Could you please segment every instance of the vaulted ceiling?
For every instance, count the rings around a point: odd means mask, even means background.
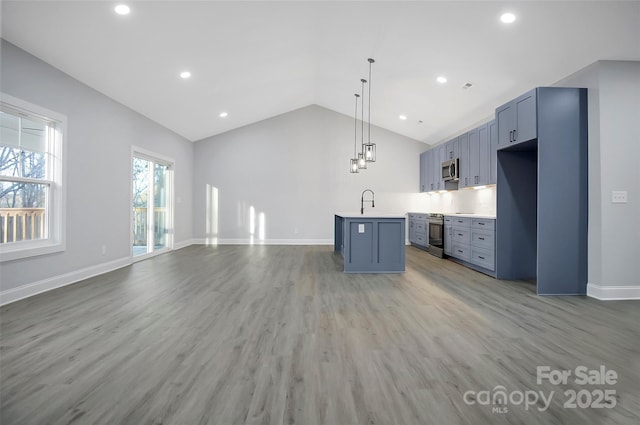
[[[132,11],[124,16],[114,13],[115,1],[6,1],[2,1],[2,37],[101,92],[183,136],[195,141],[314,103],[353,117],[355,93],[360,92],[360,78],[367,78],[369,56],[377,60],[373,66],[371,118],[374,124],[430,144],[487,119],[498,105],[535,86],[549,85],[598,60],[640,60],[640,2],[550,1],[525,2],[451,1],[315,1],[232,1],[123,1]],[[498,19],[505,10],[516,14],[516,21],[508,26]],[[178,75],[185,70],[191,71],[191,79],[181,79]],[[449,80],[443,85],[435,80],[441,75]]]

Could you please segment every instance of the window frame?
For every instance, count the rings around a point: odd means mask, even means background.
[[[169,174],[167,182],[167,220],[170,226],[169,233],[167,233],[166,246],[159,250],[152,248],[152,251],[139,255],[134,255],[133,248],[133,184],[130,184],[130,193],[129,197],[130,203],[130,233],[131,237],[130,244],[130,257],[133,262],[144,260],[174,249],[174,233],[175,225],[174,221],[175,203],[175,160],[171,157],[165,156],[138,146],[131,145],[130,171],[131,175],[130,182],[133,183],[133,163],[135,158],[143,159],[148,161],[152,164],[158,164],[165,165]],[[149,188],[149,192],[153,193],[153,178]],[[151,215],[152,217],[152,209],[149,209]],[[154,220],[150,220],[152,225]]]
[[[11,113],[16,113],[26,118],[35,119],[51,123],[55,136],[47,148],[47,174],[45,179],[38,179],[1,176],[0,181],[21,181],[27,183],[45,184],[49,186],[45,209],[47,217],[46,224],[48,238],[43,239],[26,240],[0,244],[0,263],[64,251],[66,250],[66,147],[65,138],[67,134],[67,117],[61,114],[4,93],[0,91],[0,108],[4,111]]]

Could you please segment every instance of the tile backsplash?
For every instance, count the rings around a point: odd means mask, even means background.
[[[478,190],[467,189],[442,193],[427,194],[425,193],[419,195],[425,198],[425,212],[436,213],[463,213],[489,215],[496,215],[496,187],[492,186],[487,188]]]

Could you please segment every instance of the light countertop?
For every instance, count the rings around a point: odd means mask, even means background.
[[[476,214],[460,214],[454,213],[446,214],[445,212],[444,216],[457,217],[473,218],[484,219],[496,219],[496,215]]]
[[[370,211],[365,210],[365,214],[360,214],[360,212],[346,212],[348,213],[338,212],[334,215],[344,218],[398,218],[396,219],[402,218],[406,218],[406,214],[394,213],[377,213]]]
[[[444,215],[444,216],[457,217],[473,218],[484,219],[496,219],[495,215],[480,214],[468,213],[440,213]],[[431,212],[409,212],[409,214],[429,214],[433,212]]]

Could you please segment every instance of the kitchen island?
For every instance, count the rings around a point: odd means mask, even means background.
[[[405,214],[383,214],[335,213],[334,240],[334,251],[340,253],[344,259],[344,273],[397,273],[405,271]]]

